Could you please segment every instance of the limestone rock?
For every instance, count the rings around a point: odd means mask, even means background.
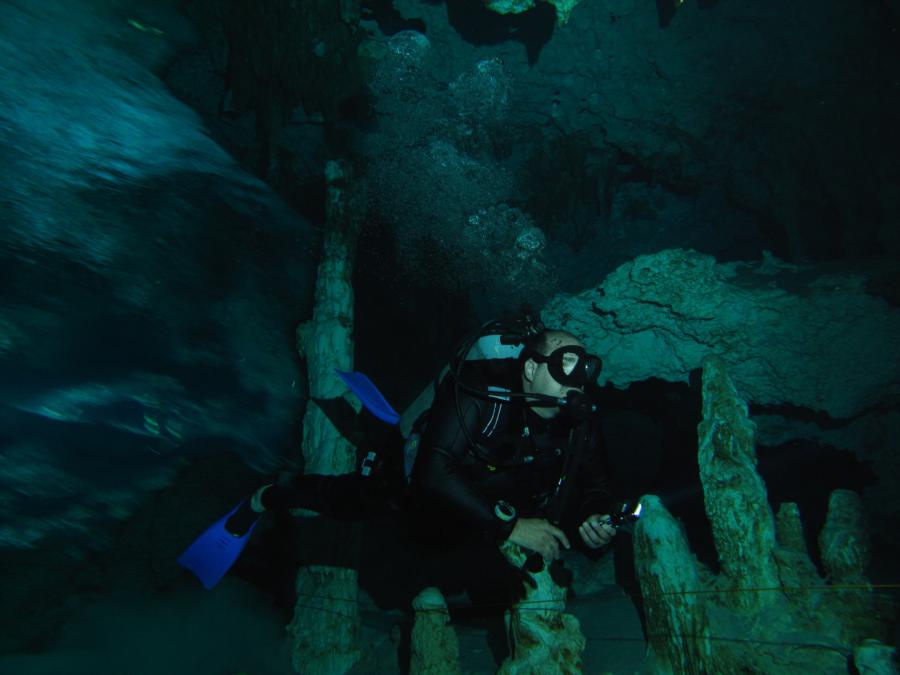
[[[781,503],[776,519],[777,540],[778,546],[774,551],[781,585],[787,597],[803,608],[811,606],[816,596],[812,589],[820,586],[822,581],[815,566],[810,559],[806,543],[799,509],[795,503]]]
[[[897,400],[900,390],[900,310],[866,293],[864,278],[848,274],[824,274],[811,267],[788,265],[769,256],[757,263],[717,263],[714,258],[693,251],[674,249],[640,257],[619,267],[598,286],[572,296],[558,296],[541,312],[546,323],[570,330],[583,339],[590,350],[603,356],[606,364],[600,378],[620,388],[652,377],[686,382],[691,371],[699,367],[707,354],[720,354],[737,389],[748,402],[759,404],[792,404],[826,412],[833,417],[851,417],[880,402]]]
[[[848,490],[835,490],[831,495],[825,524],[819,536],[819,546],[823,564],[835,588],[836,611],[842,618],[842,636],[852,644],[879,635],[879,609],[865,575],[870,555],[870,543],[864,519],[861,500],[857,494]]]
[[[710,634],[709,619],[706,614],[705,597],[694,592],[702,587],[701,576],[704,572],[698,565],[690,549],[681,527],[655,496],[646,496],[641,500],[642,514],[634,536],[635,558],[646,615],[647,633],[651,649],[659,662],[667,664],[675,672],[691,673],[691,664],[702,662],[703,642]]]
[[[714,576],[694,559],[680,527],[656,497],[644,496],[642,516],[635,529],[635,564],[645,606],[648,638],[661,673],[720,673],[747,672],[776,675],[815,673],[846,673],[854,648],[867,638],[884,638],[884,630],[863,572],[867,552],[859,498],[838,490],[831,499],[829,516],[821,538],[824,559],[834,582],[831,586],[819,577],[806,552],[798,508],[791,503],[779,509],[776,542],[775,521],[767,504],[765,487],[755,470],[754,425],[748,420],[746,406],[726,374],[722,358],[710,357],[703,362],[703,420],[699,426],[699,459],[706,506],[721,564],[721,574]]]
[[[325,172],[328,183],[328,229],[324,241],[324,252],[318,268],[315,292],[315,305],[312,318],[297,329],[298,352],[307,360],[310,398],[327,399],[340,397],[346,392],[346,388],[333,370],[353,370],[353,310],[354,296],[351,280],[355,256],[356,238],[361,217],[359,188],[353,188],[349,166],[341,162],[329,162]],[[310,473],[338,474],[354,470],[356,459],[355,449],[338,431],[318,406],[309,405],[305,414],[303,428],[303,451],[306,462],[306,471]]]
[[[837,581],[845,581],[856,580],[862,576],[869,561],[869,540],[863,520],[862,505],[858,495],[850,490],[835,490],[830,497],[827,519],[819,538],[819,544],[823,563],[830,577]]]
[[[535,6],[535,0],[485,0],[485,6],[490,10],[500,14],[518,14],[529,10]]]
[[[307,359],[310,397],[321,400],[340,397],[345,389],[334,371],[335,367],[351,370],[353,361],[353,295],[351,280],[360,215],[361,191],[353,188],[349,164],[331,161],[326,169],[328,228],[324,241],[324,251],[318,270],[315,294],[316,302],[312,319],[299,330],[301,352]],[[321,564],[301,567],[296,578],[297,597],[293,619],[288,628],[294,669],[304,675],[336,675],[347,672],[359,659],[359,623],[356,534],[344,528],[333,528],[316,543],[320,551],[332,553],[333,566]],[[310,404],[304,417],[302,447],[307,473],[340,474],[355,470],[356,455],[354,447],[337,429],[318,405]],[[295,509],[295,515],[311,515]]]
[[[535,673],[546,675],[581,675],[581,656],[586,644],[577,618],[565,612],[566,588],[556,584],[545,565],[540,572],[529,573],[534,585],[526,584],[524,597],[507,612],[507,628],[510,634],[511,654],[503,663],[498,671],[498,675],[529,675]],[[505,542],[501,546],[501,550],[512,565],[518,569],[522,568],[527,558],[525,551],[516,544]]]
[[[287,629],[292,646],[292,659],[294,671],[302,675],[336,675],[347,672],[360,660],[358,602],[357,595],[358,583],[356,570],[329,566],[308,566],[303,568],[296,578],[297,604],[293,618]]]
[[[450,620],[449,611],[441,593],[437,588],[429,587],[420,592],[413,601],[415,617],[411,640],[410,675],[458,675],[461,671],[459,659],[459,644]]]
[[[765,485],[755,470],[756,460],[753,425],[748,418],[746,404],[740,399],[727,374],[721,359],[711,356],[705,361],[703,383],[703,419],[698,428],[700,473],[704,489],[706,512],[710,521],[723,572],[732,588],[743,590],[772,587],[777,584],[777,575],[772,554],[775,543],[774,519],[768,503]],[[750,609],[769,599],[769,595],[750,592],[739,592],[727,597],[735,606]]]
[[[900,438],[900,411],[895,410],[875,409],[870,412],[836,424],[819,425],[811,419],[791,419],[775,414],[755,414],[752,420],[756,423],[758,443],[771,447],[776,447],[798,439],[806,439],[834,448],[849,451],[861,462],[868,466],[879,479],[875,484],[867,486],[862,494],[870,531],[885,539],[894,547],[900,547],[900,490],[896,481],[900,476],[900,456],[895,439]]]
[[[803,532],[799,509],[795,503],[782,503],[779,508],[776,521],[778,542],[784,548],[793,552],[808,555],[805,539]]]
[[[854,654],[854,666],[861,675],[897,675],[898,671],[894,661],[895,650],[891,647],[874,640],[867,640],[857,648]]]
[[[484,0],[486,8],[499,14],[517,14],[527,11],[535,6],[535,0]],[[561,26],[567,23],[574,8],[581,0],[543,0],[554,6],[556,11],[557,23]]]

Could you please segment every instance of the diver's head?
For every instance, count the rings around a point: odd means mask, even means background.
[[[533,337],[526,345],[522,353],[522,392],[540,394],[557,398],[565,398],[570,391],[582,392],[585,384],[595,380],[601,365],[599,358],[586,353],[584,346],[574,335],[565,331],[555,330],[546,330]],[[559,406],[536,406],[532,409],[543,418],[554,418],[559,412]]]

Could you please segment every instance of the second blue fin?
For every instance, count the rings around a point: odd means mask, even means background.
[[[394,410],[377,388],[365,374],[358,372],[350,372],[335,370],[336,373],[348,387],[359,399],[366,408],[375,416],[388,424],[395,425],[399,422],[401,416]]]

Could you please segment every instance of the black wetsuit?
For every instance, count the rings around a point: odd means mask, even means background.
[[[541,417],[519,399],[503,398],[503,390],[490,397],[482,397],[455,388],[453,377],[447,376],[435,397],[421,441],[413,475],[413,497],[420,523],[433,522],[432,532],[446,541],[449,535],[467,538],[474,534],[496,543],[508,538],[516,519],[505,521],[495,515],[495,505],[501,500],[513,506],[519,517],[548,517],[547,508],[553,508],[552,495],[561,476],[565,458],[579,423],[563,412],[549,420]],[[577,526],[590,514],[609,512],[610,502],[605,455],[600,446],[598,429],[592,428],[590,441],[580,454],[574,489],[560,522],[574,544]],[[521,391],[520,365],[516,362],[466,362],[460,379],[471,387],[484,390],[490,386],[515,392]],[[463,419],[469,435],[462,430]]]

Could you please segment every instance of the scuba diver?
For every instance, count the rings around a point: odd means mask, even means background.
[[[290,485],[265,484],[205,532],[178,560],[200,578],[206,588],[214,586],[239,555],[262,513],[298,507],[348,521],[393,511],[406,511],[419,541],[445,559],[448,548],[460,551],[467,561],[478,561],[480,552],[499,557],[498,544],[508,540],[531,552],[531,564],[551,563],[574,542],[589,551],[601,550],[617,532],[611,519],[605,457],[600,446],[596,407],[584,388],[595,383],[603,362],[586,351],[582,343],[569,332],[547,329],[529,314],[518,321],[490,323],[466,340],[436,386],[433,404],[418,419],[405,443],[396,427],[399,417],[366,377],[358,373],[338,373],[382,424],[380,458],[369,452],[360,472],[333,476],[310,474],[297,477]],[[422,583],[441,585],[430,578]]]
[[[616,530],[606,523],[609,519],[610,496],[607,488],[605,463],[600,451],[593,407],[582,389],[596,378],[600,368],[600,358],[587,354],[582,344],[571,333],[543,329],[528,337],[518,358],[499,367],[497,361],[467,361],[444,381],[428,414],[428,422],[421,439],[412,482],[416,502],[426,510],[426,518],[465,537],[465,530],[497,544],[507,540],[542,556],[547,563],[558,558],[560,547],[570,548],[573,534],[589,549],[598,549],[609,542]]]

